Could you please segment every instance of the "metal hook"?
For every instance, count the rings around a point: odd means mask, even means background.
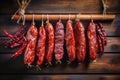
[[[41,26],[45,25],[44,24],[43,17],[44,15],[42,13],[42,22]]]
[[[59,22],[61,22],[61,15],[59,15]]]
[[[34,17],[34,13],[32,16],[32,25],[35,25]]]

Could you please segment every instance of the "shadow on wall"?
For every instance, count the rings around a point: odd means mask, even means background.
[[[112,23],[111,28],[115,28],[112,30],[115,30],[114,34],[120,36],[120,15],[116,15],[116,16]]]

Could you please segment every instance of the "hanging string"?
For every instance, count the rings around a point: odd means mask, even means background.
[[[107,11],[106,11],[108,7],[107,3],[106,5],[107,1],[108,0],[102,0],[103,8],[103,18],[105,18]]]
[[[49,17],[47,13],[47,19],[46,23],[49,23]]]
[[[91,22],[93,22],[93,18],[91,14]]]
[[[79,14],[77,15],[76,16],[76,21],[80,21],[80,14]]]
[[[18,24],[22,18],[23,24],[25,24],[25,10],[28,5],[29,4],[31,0],[21,0],[23,1],[19,0],[17,0],[17,2],[19,6],[18,10],[15,12],[11,19],[14,19],[15,16],[18,12],[19,17],[17,21]],[[22,2],[20,4],[20,1]]]
[[[42,13],[42,22],[41,26],[44,26],[43,15]]]
[[[34,13],[32,16],[32,25],[35,25],[34,17]]]
[[[61,15],[59,15],[59,22],[61,22]]]
[[[68,16],[68,21],[72,21],[70,19],[70,13]]]

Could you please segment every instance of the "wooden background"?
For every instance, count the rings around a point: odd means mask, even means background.
[[[16,24],[16,21],[13,21],[10,19],[12,14],[17,10],[19,6],[17,4],[16,0],[1,0],[0,5],[0,79],[2,80],[11,79],[30,80],[37,80],[35,79],[44,80],[120,80],[120,32],[120,0],[107,0],[108,2],[106,3],[110,6],[107,10],[107,14],[115,14],[116,16],[114,20],[110,21],[103,21],[105,20],[97,21],[102,23],[107,33],[108,43],[106,47],[105,48],[105,52],[103,56],[97,58],[97,62],[95,63],[87,63],[79,64],[79,65],[75,63],[70,65],[65,64],[67,63],[63,63],[60,65],[55,65],[55,64],[52,66],[47,68],[43,66],[42,70],[38,71],[32,68],[33,69],[27,69],[23,61],[23,54],[17,58],[16,59],[12,59],[10,58],[13,53],[18,50],[19,47],[14,49],[7,49],[3,47],[3,43],[7,40],[8,40],[3,33],[3,29],[6,29],[9,33],[14,34],[21,26],[20,24]],[[45,13],[54,14],[70,14],[68,13],[75,14],[79,13],[88,14],[102,14],[103,7],[102,6],[101,0],[32,0],[30,4],[26,10],[26,13],[31,14],[33,13],[38,14],[47,14]],[[87,21],[82,21],[85,27],[87,27],[89,20],[85,20]],[[39,29],[40,24],[41,26],[41,21],[36,21],[36,25]],[[26,21],[27,29],[30,26],[31,22]],[[55,26],[56,21],[49,21]],[[63,22],[65,26],[66,21],[63,21]],[[75,23],[75,21],[72,22]]]

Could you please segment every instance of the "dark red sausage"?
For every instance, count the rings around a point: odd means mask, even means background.
[[[65,41],[66,39],[66,46],[68,57],[70,62],[74,61],[76,57],[75,50],[75,42],[74,35],[72,27],[72,22],[71,21],[67,21],[66,26]]]
[[[89,51],[89,55],[91,60],[95,60],[97,56],[98,45],[97,40],[96,27],[95,23],[91,21],[89,24],[87,31],[87,37],[88,41],[87,39],[88,43]]]
[[[46,33],[46,45],[45,49],[46,48],[45,53],[46,55],[45,54],[45,59],[48,64],[51,64],[53,54],[54,44],[54,29],[51,23],[48,22],[45,27]]]
[[[55,47],[54,51],[55,55],[55,58],[57,62],[60,62],[63,57],[64,53],[64,47],[63,49],[64,43],[64,27],[62,23],[61,22],[57,22],[56,24],[55,31]]]
[[[35,49],[37,38],[38,32],[37,28],[33,25],[31,25],[27,32],[26,38],[28,42],[25,52],[24,57],[24,63],[28,65],[28,66],[32,64],[34,60],[35,54]]]
[[[97,35],[98,43],[99,49],[101,56],[104,52],[104,46],[101,38],[100,35]]]
[[[98,24],[100,29],[101,29],[101,33],[103,34],[102,38],[103,36],[103,44],[106,45],[107,45],[107,38],[105,29],[104,29],[102,24],[100,23]]]
[[[37,46],[37,50],[36,51],[38,52],[36,52],[38,60],[37,59],[37,64],[38,66],[42,65],[42,64],[44,60],[45,53],[45,49],[46,35],[45,29],[42,25],[39,29],[39,33],[38,37],[39,35]]]
[[[86,43],[85,34],[85,30],[83,24],[79,21],[77,21],[74,27],[75,43],[76,50],[76,54],[78,62],[84,62],[86,53]]]

